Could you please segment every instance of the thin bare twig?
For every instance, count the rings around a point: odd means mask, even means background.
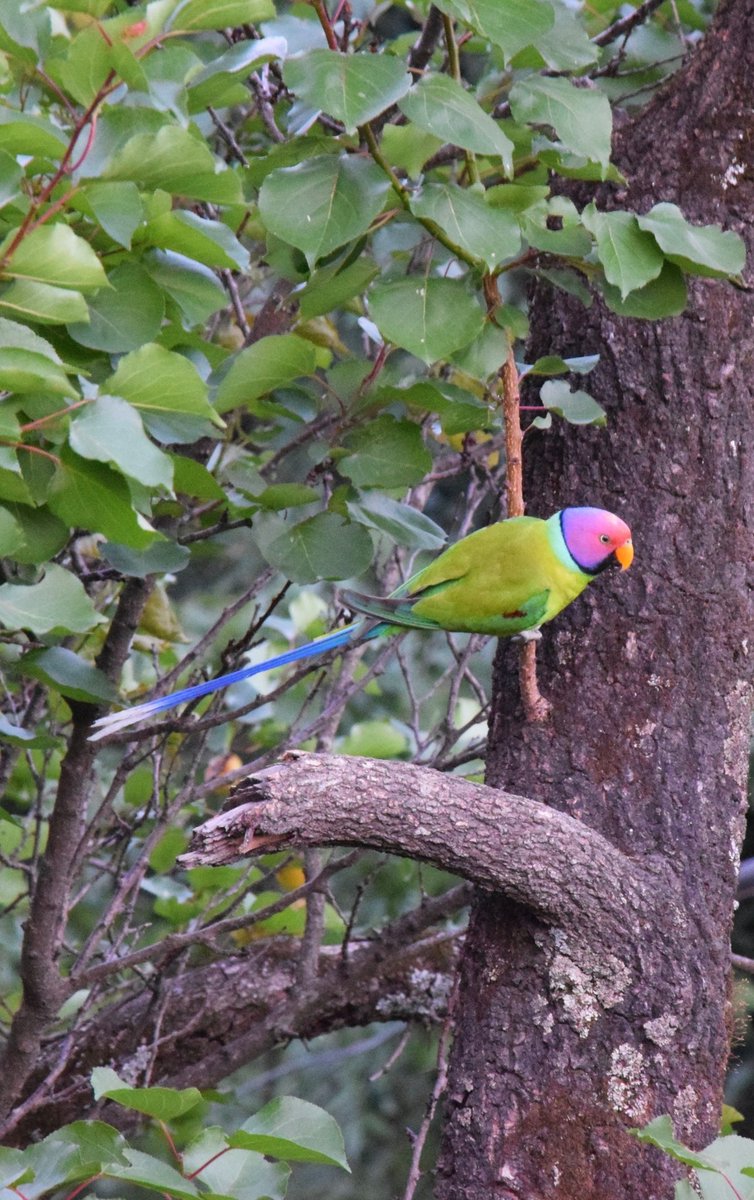
[[[421,1158],[429,1131],[440,1099],[447,1087],[449,1050],[451,1041],[457,994],[458,980],[457,974],[438,1044],[437,1071],[435,1082],[422,1123],[413,1140],[412,1157],[406,1185],[403,1195],[403,1200],[413,1200],[421,1175]]]
[[[645,21],[665,0],[645,0],[638,7],[625,16],[618,19],[591,40],[598,46],[604,46],[631,32],[636,27]]]

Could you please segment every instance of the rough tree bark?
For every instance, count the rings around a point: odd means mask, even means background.
[[[567,503],[599,503],[626,517],[635,529],[636,568],[604,593],[573,606],[546,635],[540,655],[540,682],[554,709],[547,725],[526,724],[516,705],[516,649],[503,646],[498,659],[487,780],[561,808],[601,833],[639,865],[663,860],[669,869],[655,912],[625,908],[625,928],[631,956],[616,948],[614,960],[584,954],[567,933],[520,905],[481,895],[473,911],[462,969],[458,1028],[451,1066],[437,1193],[444,1200],[534,1200],[557,1196],[596,1200],[667,1200],[674,1170],[629,1137],[626,1129],[668,1111],[681,1134],[698,1146],[717,1132],[728,1038],[729,932],[744,808],[752,670],[754,503],[752,376],[754,299],[750,291],[706,280],[693,285],[686,314],[658,325],[618,319],[597,303],[589,313],[542,285],[534,298],[533,353],[601,354],[590,388],[609,411],[609,430],[534,434],[526,448],[528,510],[540,516]],[[620,131],[617,159],[629,182],[622,194],[607,190],[602,203],[645,211],[660,199],[678,202],[690,220],[736,228],[751,244],[754,203],[754,122],[751,109],[754,15],[753,0],[726,0],[701,48],[656,100]]]

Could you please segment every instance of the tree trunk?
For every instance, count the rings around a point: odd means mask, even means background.
[[[717,1133],[728,1041],[729,935],[744,811],[753,648],[754,526],[753,295],[725,283],[705,280],[694,283],[685,315],[658,325],[617,318],[597,302],[589,312],[543,283],[535,295],[532,353],[601,354],[589,386],[610,413],[608,430],[560,429],[525,438],[528,510],[539,516],[570,503],[599,503],[627,518],[634,531],[637,561],[627,577],[604,579],[545,632],[538,658],[540,686],[554,705],[548,724],[525,724],[517,699],[515,646],[499,650],[487,782],[565,809],[643,865],[665,863],[660,903],[651,911],[626,905],[626,942],[601,959],[558,927],[505,899],[481,895],[473,913],[464,959],[437,1188],[440,1200],[541,1200],[555,1196],[588,1200],[670,1200],[677,1169],[630,1137],[626,1130],[669,1111],[680,1134],[699,1147]],[[701,48],[648,109],[622,127],[616,157],[629,185],[603,195],[601,205],[646,211],[660,199],[679,203],[689,220],[735,228],[752,242],[750,216],[754,209],[754,123],[751,112],[751,65],[754,60],[754,0],[726,0]]]

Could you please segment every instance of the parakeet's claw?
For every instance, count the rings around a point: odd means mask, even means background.
[[[542,637],[541,631],[538,629],[532,629],[530,630],[524,630],[514,635],[511,640],[518,642],[524,643],[532,641],[539,641]]]

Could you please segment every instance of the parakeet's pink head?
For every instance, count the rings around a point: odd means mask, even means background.
[[[595,574],[614,563],[620,564],[621,569],[627,569],[631,564],[634,555],[631,531],[627,524],[617,516],[605,510],[591,507],[574,507],[564,509],[560,514],[561,529],[567,549],[579,568],[586,573]]]

